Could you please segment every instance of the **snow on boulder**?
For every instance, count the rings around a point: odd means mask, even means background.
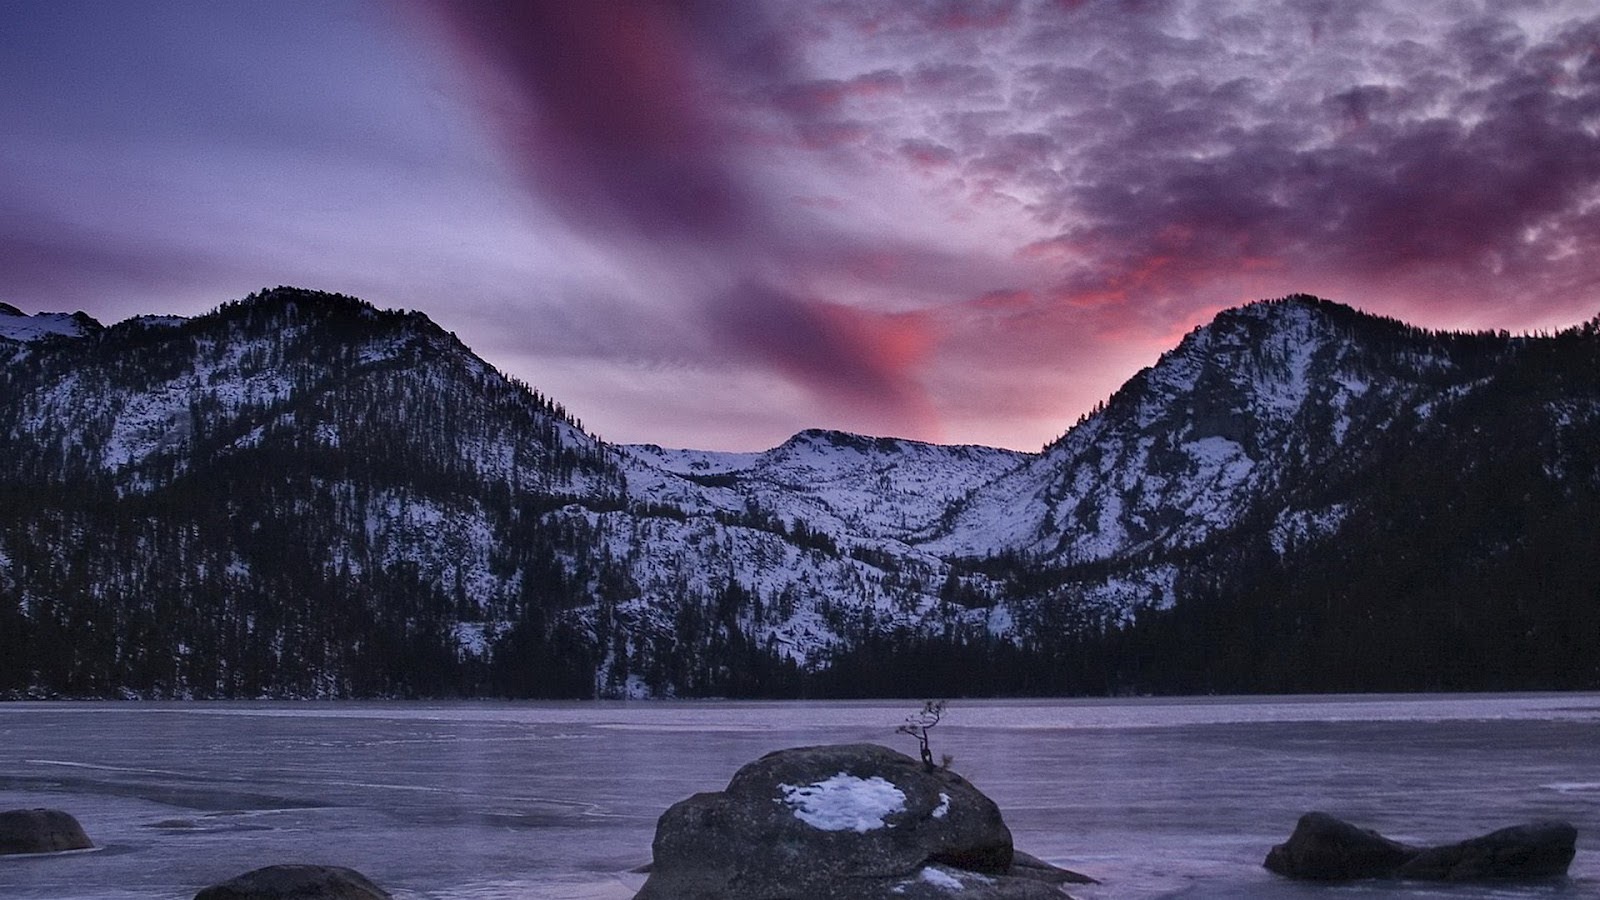
[[[46,853],[93,848],[93,845],[76,819],[66,812],[43,808],[13,810],[0,812],[0,855]]]
[[[804,897],[810,900],[925,900],[959,895],[974,900],[1063,900],[1060,888],[1034,876],[1014,877],[1012,838],[996,805],[962,777],[879,745],[859,744],[796,748],[774,752],[740,768],[724,791],[697,794],[670,807],[658,820],[649,879],[635,900],[752,900],[775,897]]]
[[[850,830],[860,833],[887,826],[886,816],[905,811],[905,794],[880,776],[864,779],[841,772],[832,777],[806,786],[779,784],[783,801],[793,808],[796,817],[818,829],[831,831]],[[942,817],[938,808],[931,815]]]

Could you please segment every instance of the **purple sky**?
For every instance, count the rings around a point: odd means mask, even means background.
[[[606,439],[725,449],[766,448],[805,426],[1036,449],[1193,327],[1226,306],[1303,290],[1432,327],[1531,330],[1569,325],[1600,313],[1600,14],[1592,0],[1513,2],[926,0],[306,2],[0,0],[0,299],[30,311],[83,309],[108,322],[139,313],[197,313],[261,287],[296,283],[426,312],[486,358],[552,394]]]

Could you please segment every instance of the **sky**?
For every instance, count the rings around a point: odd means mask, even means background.
[[[146,313],[197,314],[262,288],[285,284],[354,294],[385,308],[421,309],[491,363],[541,388],[607,440],[714,449],[763,449],[806,427],[1035,450],[1222,308],[1303,291],[1432,328],[1538,331],[1578,324],[1600,307],[1600,9],[1590,0],[1266,0],[971,0],[395,0],[135,0],[0,0],[0,299],[28,312],[84,310],[106,322]]]

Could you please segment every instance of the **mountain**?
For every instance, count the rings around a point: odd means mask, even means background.
[[[1099,412],[1019,469],[992,483],[966,502],[948,526],[923,544],[942,555],[978,555],[1002,547],[1063,564],[1109,559],[1145,550],[1193,547],[1236,528],[1309,480],[1325,479],[1331,470],[1362,466],[1370,449],[1392,431],[1423,428],[1438,407],[1456,403],[1493,382],[1499,368],[1515,365],[1516,345],[1508,339],[1434,335],[1306,296],[1226,311],[1127,383]],[[1336,526],[1342,512],[1334,507],[1308,508],[1290,503],[1274,524],[1284,536],[1326,532]]]
[[[1137,376],[1041,454],[807,430],[765,453],[723,453],[601,443],[551,399],[495,370],[420,313],[382,311],[351,297],[279,287],[194,318],[142,317],[104,327],[88,317],[0,310],[0,694],[69,696],[828,695],[1600,686],[1600,514],[1600,321],[1545,337],[1429,332],[1304,295],[1225,311]]]
[[[22,327],[0,345],[0,517],[0,612],[7,659],[0,667],[0,689],[85,695],[324,696],[499,692],[545,695],[752,692],[818,661],[852,632],[922,624],[936,601],[938,559],[846,526],[842,516],[882,532],[905,516],[876,522],[852,482],[769,508],[767,483],[708,485],[596,440],[552,401],[498,373],[421,314],[380,311],[350,297],[278,288],[193,319],[142,319],[70,333]],[[912,453],[912,441],[839,448],[820,435],[804,435],[761,471],[802,481],[835,454],[880,465],[870,476],[916,484],[918,472],[891,473],[894,451]],[[915,445],[918,460],[950,456],[946,472],[1009,460],[1009,452]]]
[[[10,304],[0,303],[0,339],[23,343],[29,343],[50,335],[81,337],[99,330],[103,327],[100,323],[81,311],[73,314],[55,313],[45,313],[29,316]]]
[[[1600,634],[1600,574],[1584,547],[1600,546],[1596,499],[1600,478],[1600,320],[1550,337],[1429,332],[1304,295],[1223,312],[1122,387],[1098,412],[1026,464],[974,492],[920,547],[949,560],[1009,554],[1022,632],[1047,633],[1067,609],[1125,644],[1108,690],[1132,679],[1144,690],[1231,691],[1442,689],[1593,684],[1598,676],[1594,645]]]
[[[718,504],[729,509],[755,505],[852,545],[873,546],[886,541],[905,541],[934,527],[952,504],[1030,458],[1026,453],[980,446],[942,446],[901,439],[867,437],[835,431],[809,430],[800,432],[780,446],[761,453],[727,453],[665,449],[649,444],[622,447],[629,458],[643,465],[631,481],[639,495],[668,502]],[[685,490],[684,481],[709,489],[697,495]]]

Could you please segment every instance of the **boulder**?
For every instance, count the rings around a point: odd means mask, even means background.
[[[1417,849],[1386,838],[1374,831],[1361,828],[1325,813],[1309,812],[1301,817],[1288,841],[1272,848],[1264,863],[1266,868],[1278,874],[1297,879],[1329,881],[1390,877],[1406,862],[1419,853]]]
[[[1271,849],[1263,865],[1271,871],[1295,879],[1334,881],[1374,878],[1457,881],[1555,878],[1565,875],[1575,853],[1576,829],[1567,822],[1539,822],[1507,828],[1458,843],[1422,848],[1397,842],[1324,813],[1314,812],[1302,816],[1289,840]]]
[[[0,812],[0,855],[13,854],[47,853],[90,848],[94,846],[76,819],[69,814],[58,810],[42,809],[13,810]]]
[[[225,882],[202,889],[194,900],[390,900],[391,895],[354,870],[340,867],[311,865],[272,865],[248,872]]]
[[[1457,843],[1424,850],[1401,867],[1398,874],[1403,878],[1454,881],[1517,879],[1525,880],[1553,878],[1565,875],[1575,855],[1576,828],[1565,822],[1537,822],[1497,830],[1486,835]]]
[[[1053,867],[1035,861],[1032,878],[1011,875],[1015,858],[1011,835],[996,804],[956,773],[931,767],[889,748],[865,744],[797,748],[775,752],[741,768],[724,791],[697,794],[670,807],[658,821],[649,878],[635,900],[947,900],[952,890],[971,900],[1063,900],[1060,889],[1036,876]]]

